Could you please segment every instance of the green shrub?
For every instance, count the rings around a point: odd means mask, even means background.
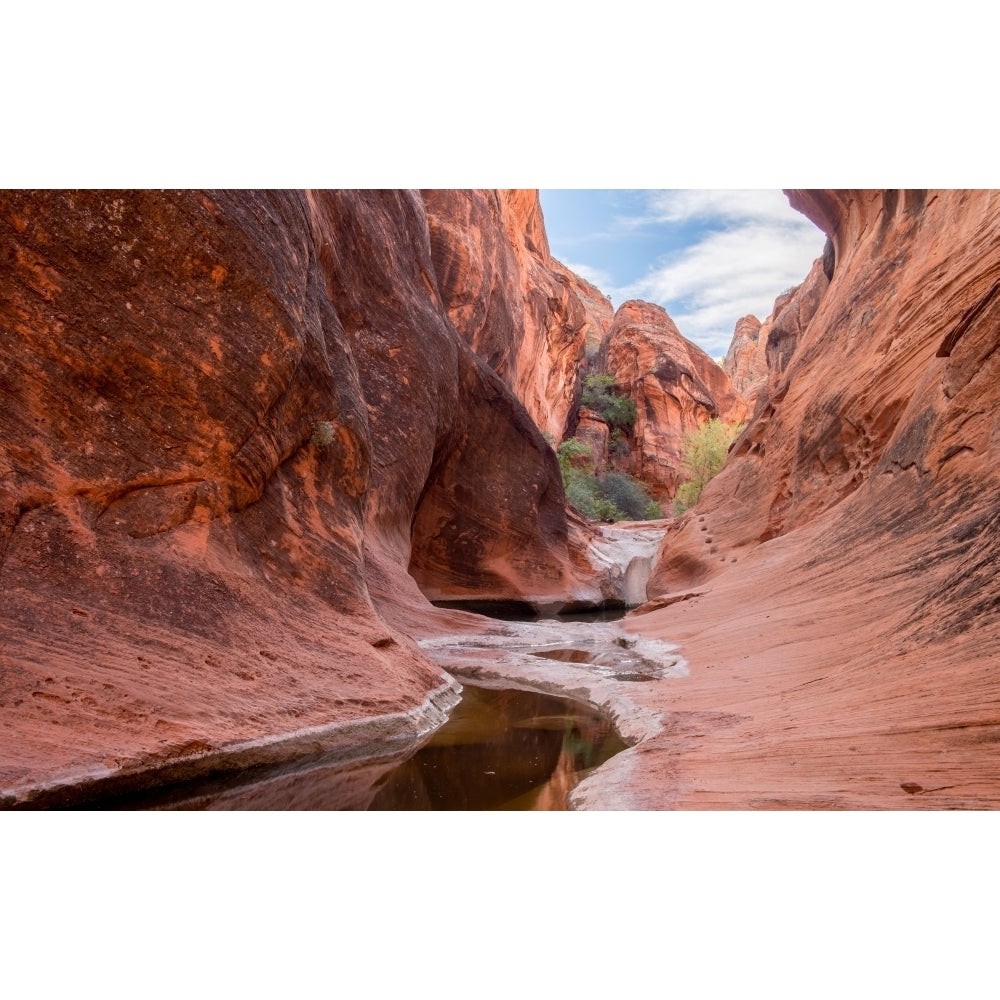
[[[587,445],[575,438],[570,438],[560,444],[556,452],[563,478],[565,484],[572,471],[583,469],[592,475],[593,469],[591,451]]]
[[[565,491],[567,500],[580,514],[591,520],[599,520],[596,504],[596,478],[591,476],[578,476],[565,483]]]
[[[674,504],[675,512],[679,514],[696,504],[707,483],[722,469],[730,445],[742,431],[744,425],[724,422],[714,417],[696,429],[685,433],[683,441],[682,472],[685,479],[676,492]]]
[[[642,520],[647,518],[647,512],[650,506],[651,499],[641,484],[627,474],[615,472],[608,472],[599,483],[597,496],[611,503],[623,515],[614,519]]]
[[[327,447],[334,442],[334,431],[333,424],[329,421],[321,420],[314,423],[311,438],[311,443],[315,446],[321,448]]]
[[[627,457],[630,453],[630,448],[626,438],[620,429],[616,429],[610,433],[608,452],[611,457],[622,459]]]
[[[599,496],[595,500],[594,504],[596,512],[596,520],[604,522],[615,522],[627,519],[627,515],[623,512],[610,500]]]
[[[584,466],[574,465],[560,456],[564,487],[567,500],[582,516],[594,521],[648,520],[662,517],[662,510],[658,502],[650,498],[643,485],[624,473],[609,472],[598,478],[593,472],[593,466],[588,462]]]
[[[591,374],[584,377],[584,387],[581,399],[581,406],[591,409],[599,413],[612,430],[617,429],[626,433],[630,433],[636,421],[636,405],[632,399],[620,393],[612,375]]]

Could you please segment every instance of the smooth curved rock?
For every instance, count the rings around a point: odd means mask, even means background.
[[[834,276],[769,396],[698,503],[667,535],[648,590],[666,604],[630,619],[632,629],[680,641],[693,672],[670,692],[675,734],[653,740],[645,755],[646,772],[631,801],[635,807],[754,808],[996,808],[1000,795],[992,745],[1000,736],[1000,597],[993,568],[1000,557],[1000,432],[1000,193],[994,191],[794,192],[790,202],[827,230],[835,249]]]
[[[218,759],[256,741],[317,726],[379,719],[413,709],[444,682],[410,637],[436,618],[406,566],[437,587],[481,580],[497,591],[566,600],[602,593],[585,552],[586,530],[567,521],[558,467],[551,449],[504,383],[457,335],[438,294],[425,201],[416,192],[4,192],[0,198],[0,385],[6,402],[0,414],[0,629],[0,786],[23,798],[39,787],[137,775],[187,759]],[[527,253],[543,252],[540,216],[533,222],[530,199],[510,198]]]
[[[580,281],[550,257],[537,190],[465,191],[431,190],[423,192],[431,238],[431,251],[438,288],[452,323],[475,352],[493,368],[516,395],[538,427],[555,441],[562,439],[580,396],[580,375],[593,309],[585,309],[577,293]]]

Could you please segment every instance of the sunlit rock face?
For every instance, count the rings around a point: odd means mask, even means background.
[[[433,265],[440,294],[452,323],[473,350],[491,366],[516,395],[538,427],[558,443],[562,438],[580,397],[580,375],[588,338],[598,314],[593,302],[585,307],[580,294],[586,284],[551,258],[537,191],[428,190],[423,192],[430,233]]]
[[[829,228],[836,251],[836,270],[829,288],[819,260],[804,287],[816,307],[807,325],[796,333],[794,348],[786,352],[771,329],[769,383],[755,414],[719,477],[709,487],[704,501],[722,512],[738,494],[740,513],[732,528],[741,545],[766,541],[809,521],[861,490],[868,500],[905,481],[900,498],[935,492],[974,466],[982,465],[981,476],[992,476],[988,461],[976,463],[974,456],[989,453],[992,439],[991,392],[980,369],[992,362],[991,348],[960,364],[973,345],[992,337],[990,294],[997,267],[995,195],[989,192],[791,192],[792,203]],[[953,328],[961,330],[953,346],[948,339]]]
[[[593,473],[599,476],[603,474],[607,465],[610,434],[609,426],[598,412],[582,407],[579,411],[577,427],[574,437],[578,441],[586,445],[589,451],[589,463],[593,468]]]
[[[592,358],[597,352],[604,337],[609,330],[614,318],[614,309],[610,299],[595,286],[570,270],[553,258],[550,262],[551,269],[558,275],[565,278],[583,306],[586,320],[585,333],[586,351],[588,358]]]
[[[441,673],[392,622],[430,608],[407,569],[440,591],[478,582],[499,593],[574,597],[598,586],[566,520],[558,466],[541,433],[502,380],[459,336],[440,298],[425,200],[416,192],[183,192],[4,192],[0,198],[0,383],[5,403],[0,414],[0,584],[3,590],[0,690],[0,787],[7,790],[113,774],[315,726],[412,711],[444,683]],[[530,200],[510,195],[469,201],[503,206],[527,258],[548,253]],[[582,350],[582,316],[563,285],[551,278],[524,313],[565,291],[569,355]]]
[[[690,687],[671,706],[681,714],[726,705],[728,716],[698,725],[697,749],[672,756],[675,792],[688,805],[936,808],[1000,803],[994,755],[984,748],[998,737],[996,706],[1000,697],[1000,599],[994,571],[1000,556],[1000,218],[1000,193],[993,191],[790,191],[789,201],[826,231],[833,246],[823,273],[829,284],[791,351],[768,352],[775,366],[754,417],[699,503],[665,538],[648,590],[670,604],[636,623],[682,641],[695,666]],[[740,773],[724,772],[728,754],[739,753]]]
[[[628,471],[653,487],[661,495],[673,496],[682,479],[683,435],[713,417],[739,422],[746,416],[746,403],[733,389],[729,377],[705,352],[684,338],[665,310],[656,305],[635,300],[624,303],[616,314],[601,354],[604,367],[636,403],[637,412]]]
[[[777,301],[765,328],[761,330],[760,340],[764,346],[767,376],[776,381],[786,370],[807,326],[816,312],[829,284],[829,279],[825,271],[823,258],[818,258],[813,264],[805,280]]]
[[[745,399],[749,413],[753,413],[761,396],[765,395],[769,378],[776,382],[787,367],[799,341],[828,287],[833,263],[833,245],[828,240],[827,253],[815,261],[803,282],[778,296],[770,314],[762,324],[752,316],[743,317],[737,323],[723,367],[732,380],[733,388]]]
[[[761,339],[762,323],[751,314],[742,318],[737,322],[729,348],[723,364],[723,369],[730,378],[734,391],[742,395],[751,413],[759,391],[767,381],[767,364],[765,351],[766,335]]]

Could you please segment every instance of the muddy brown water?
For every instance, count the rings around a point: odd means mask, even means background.
[[[587,773],[626,747],[607,718],[585,704],[549,695],[511,689],[497,690],[464,684],[462,699],[448,721],[419,752],[387,776],[368,809],[377,810],[566,810],[568,794]]]

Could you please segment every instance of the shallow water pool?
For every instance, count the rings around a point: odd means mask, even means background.
[[[563,698],[513,689],[498,690],[463,684],[463,697],[446,724],[412,757],[384,778],[369,810],[565,810],[569,792],[590,771],[626,747],[607,718],[586,705]]]

